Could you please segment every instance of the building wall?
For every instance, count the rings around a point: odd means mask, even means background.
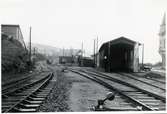
[[[133,72],[138,72],[139,70],[139,43],[136,43],[134,47],[134,54],[133,67]]]
[[[165,69],[166,67],[166,42],[165,44],[166,40],[165,42],[166,38],[166,15],[164,15],[162,23],[160,26],[159,37],[159,54],[161,55],[162,59],[162,68]]]
[[[25,49],[26,49],[25,43],[23,37],[21,30],[19,26],[20,25],[2,25],[1,29],[2,33],[6,35],[10,38],[12,38],[20,42]]]
[[[26,60],[27,51],[25,49],[23,38],[22,36],[21,38],[21,34],[20,31],[21,33],[19,26],[2,25],[1,28],[1,53],[2,59],[1,57],[2,63],[2,72],[6,72],[14,70],[20,70],[21,68],[25,68],[27,59]]]

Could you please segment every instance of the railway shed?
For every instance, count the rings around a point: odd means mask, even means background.
[[[102,45],[99,50],[99,67],[103,69],[108,72],[115,71],[127,71],[138,72],[139,70],[139,47],[141,44],[137,42],[124,37],[121,37],[110,41],[103,44]]]

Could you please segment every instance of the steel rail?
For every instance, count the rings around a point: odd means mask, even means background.
[[[5,83],[1,85],[3,86],[1,87],[6,86],[10,84],[16,83],[23,80],[30,78],[32,76],[26,76],[28,77],[24,77],[17,80],[13,80]]]
[[[18,109],[14,108],[21,103],[21,102],[25,100],[32,95],[36,93],[34,92],[36,92],[44,87],[49,81],[53,76],[52,72],[51,74],[48,75],[45,79],[46,80],[41,80],[39,81],[44,81],[38,86],[40,87],[38,87],[33,90],[33,92],[29,93],[27,96],[20,100],[16,103],[14,104],[16,105],[14,105],[4,112],[4,113],[11,112],[13,111],[11,110],[15,110],[15,111]]]
[[[27,87],[32,86],[35,84],[40,82],[40,81],[45,79],[46,78],[48,77],[46,76],[44,77],[39,80],[39,79],[31,83],[27,84],[24,85],[20,87],[13,90],[2,93],[2,96],[8,96],[10,94],[15,92],[16,91],[23,89]]]
[[[29,77],[27,78],[26,78],[19,80],[16,81],[11,83],[8,83],[8,87],[7,85],[4,87],[2,87],[2,93],[3,93],[8,90],[13,88],[13,87],[18,85],[21,86],[18,84],[22,84],[28,82],[26,81],[30,81],[28,80],[32,78]],[[14,84],[13,85],[13,83],[14,83]],[[7,86],[7,87],[6,88],[6,86]]]
[[[125,76],[133,79],[141,82],[154,87],[160,89],[164,91],[166,91],[166,89],[160,87],[150,83],[144,81],[139,79],[137,79],[134,77],[130,76],[127,74],[122,73],[118,73],[118,74],[123,75]]]
[[[136,86],[121,80],[111,77],[110,77],[107,75],[103,73],[99,72],[96,71],[96,73],[100,74],[101,75],[106,76],[103,78],[111,79],[126,85],[132,87],[141,91],[145,93],[150,95],[151,96],[161,100],[165,103],[166,103],[166,98],[160,95],[155,94],[148,91],[140,88]],[[96,74],[94,73],[94,75],[98,75]],[[85,70],[85,72],[86,72],[86,71]]]
[[[2,85],[3,86],[1,87],[6,89],[2,89],[2,91],[11,87],[12,86],[14,86],[12,84],[20,83],[25,81],[29,79],[30,78],[32,77],[30,76],[31,77],[28,77],[20,79],[14,81],[8,82]],[[6,88],[6,86],[7,86],[7,87]],[[9,87],[8,88],[8,86],[9,86]]]
[[[165,78],[164,77],[164,81],[156,80],[158,79],[154,78],[143,77],[141,78],[145,78],[151,80],[156,81],[160,83],[166,84]],[[136,76],[141,76],[135,73],[129,73]]]
[[[85,77],[87,77],[87,78],[92,80],[98,83],[99,83],[105,87],[107,87],[107,88],[115,91],[121,95],[128,99],[134,103],[135,103],[136,106],[142,106],[142,110],[149,111],[147,110],[151,111],[155,111],[155,110],[146,105],[139,101],[125,94],[116,88],[107,83],[102,80],[97,78],[98,77],[90,77],[90,75],[84,73],[84,75],[82,72],[73,70],[70,69],[70,71],[77,73]]]

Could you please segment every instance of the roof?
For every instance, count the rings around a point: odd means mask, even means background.
[[[122,36],[122,37],[117,38],[113,40],[103,43],[99,50],[99,51],[104,47],[110,43],[110,45],[112,45],[122,43],[132,45],[134,45],[138,42],[128,39],[130,38],[126,38]],[[140,43],[139,44],[140,46]]]
[[[0,26],[5,27],[21,27],[19,25],[7,24],[3,24]]]

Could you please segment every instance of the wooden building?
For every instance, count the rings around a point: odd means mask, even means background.
[[[114,40],[107,42],[103,44],[102,45],[99,50],[99,67],[103,69],[108,72],[115,71],[127,71],[138,72],[139,70],[139,47],[140,43],[136,42],[124,37],[121,37]]]

